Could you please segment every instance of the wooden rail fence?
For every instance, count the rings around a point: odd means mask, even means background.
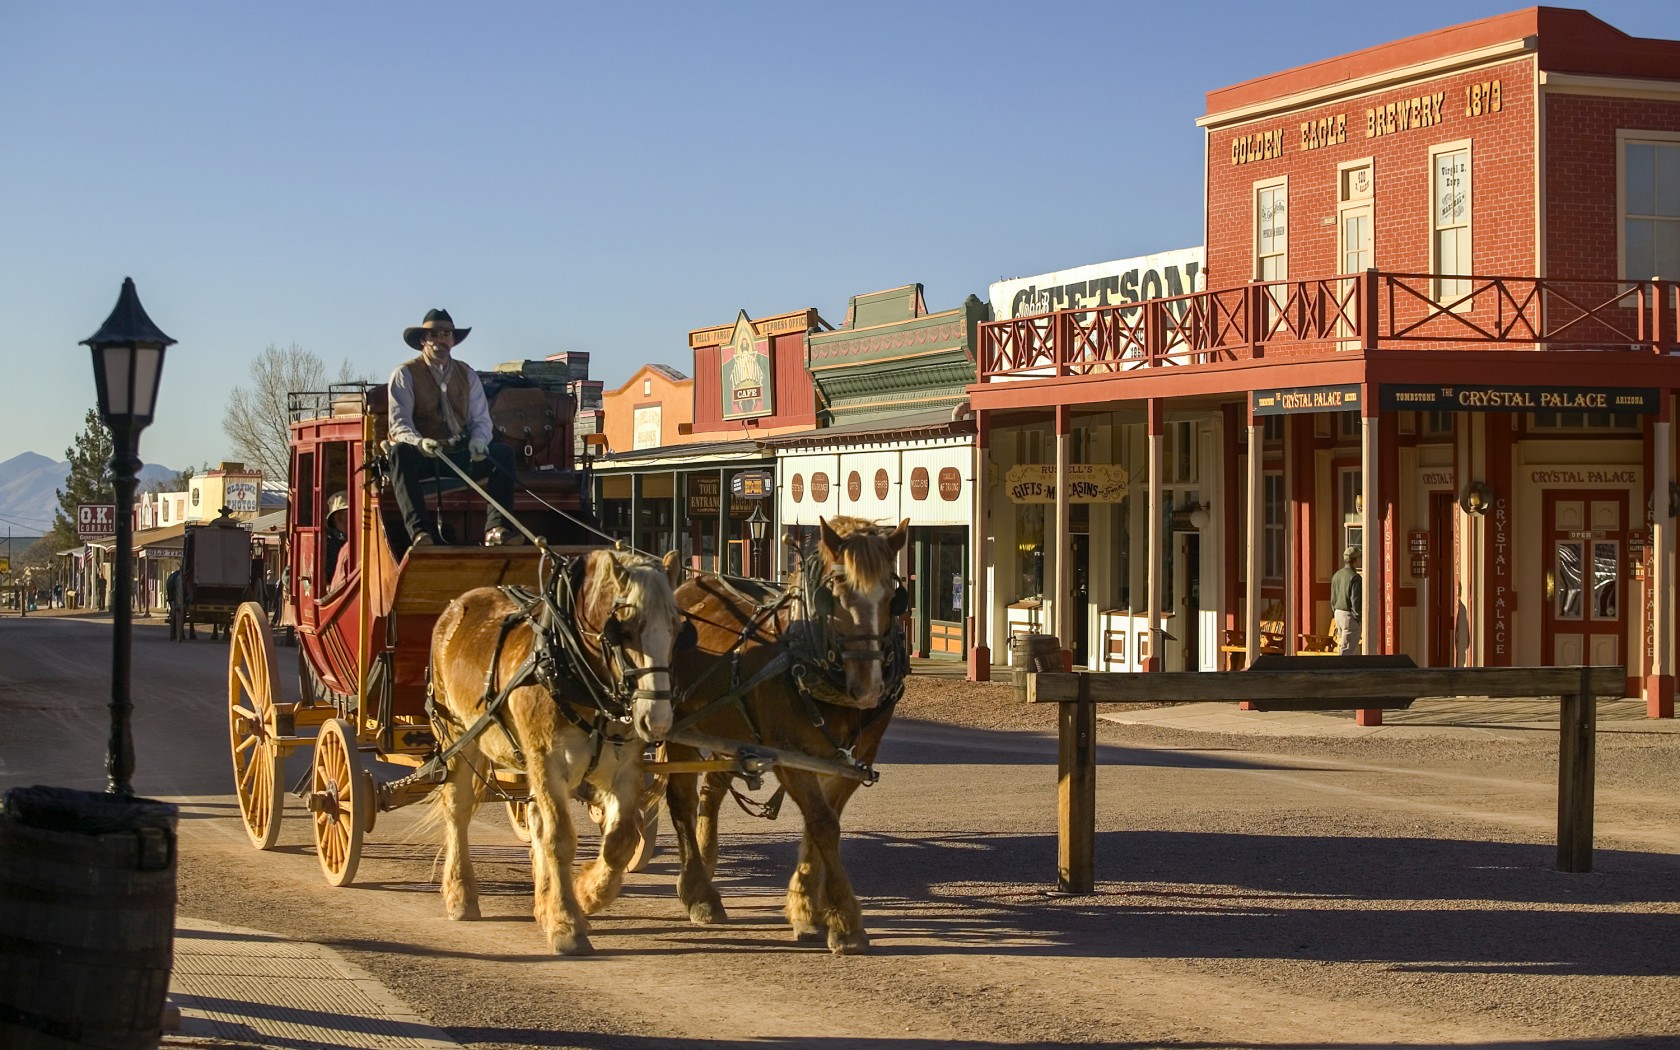
[[[1412,668],[1404,658],[1375,656],[1279,663],[1236,672],[1132,673],[1041,673],[1028,676],[1028,702],[1059,704],[1058,885],[1063,892],[1090,893],[1094,886],[1096,703],[1149,702],[1248,701],[1260,710],[1347,710],[1407,707],[1417,697],[1486,697],[1490,700],[1561,697],[1558,780],[1557,870],[1574,873],[1592,870],[1596,697],[1622,697],[1625,687],[1625,668],[1618,666],[1473,668]]]

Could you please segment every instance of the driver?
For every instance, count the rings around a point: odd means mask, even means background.
[[[413,547],[444,542],[426,513],[422,481],[436,477],[455,477],[435,459],[446,456],[483,484],[492,500],[504,507],[511,507],[514,489],[512,450],[504,444],[492,442],[492,425],[482,384],[474,370],[451,355],[452,348],[466,338],[471,328],[456,328],[447,310],[431,309],[420,325],[404,329],[404,341],[421,355],[398,366],[389,380],[390,471],[395,498]],[[487,511],[485,545],[514,544],[524,542],[493,503]]]

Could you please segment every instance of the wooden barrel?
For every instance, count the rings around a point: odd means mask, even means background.
[[[1011,665],[1015,668],[1014,673],[1016,691],[1024,702],[1027,695],[1027,675],[1033,672],[1048,673],[1065,671],[1063,655],[1059,639],[1054,636],[1039,634],[1022,634],[1011,637]]]
[[[176,897],[176,807],[150,800],[39,786],[11,789],[0,804],[0,1045],[15,1050],[67,1050],[72,1047],[123,1050],[158,1046],[171,966]]]

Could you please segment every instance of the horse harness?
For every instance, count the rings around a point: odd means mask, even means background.
[[[798,582],[755,604],[753,613],[725,654],[730,670],[730,689],[674,725],[673,736],[692,727],[726,705],[735,704],[758,744],[763,744],[763,733],[745,698],[757,687],[785,675],[808,718],[841,760],[868,774],[863,783],[871,786],[878,777],[870,765],[858,761],[853,751],[868,728],[891,713],[902,695],[908,668],[908,648],[899,619],[908,611],[909,596],[902,584],[897,587],[890,606],[891,626],[879,634],[845,634],[835,629],[833,584],[843,579],[843,571],[835,567],[822,576],[801,572]],[[867,711],[844,743],[832,733],[819,705],[825,703],[845,708],[845,660],[882,661],[883,697],[876,707]],[[744,682],[740,678],[741,649],[783,610],[796,602],[805,614],[777,633],[778,652],[764,667]],[[760,804],[731,786],[730,791],[744,812],[769,819],[776,819],[786,790],[780,786],[768,801]],[[703,675],[680,691],[689,693],[724,664],[721,658]],[[753,600],[718,577],[720,583],[742,599]]]
[[[585,776],[597,767],[604,745],[630,742],[635,734],[613,730],[630,722],[634,701],[669,699],[669,693],[639,684],[644,676],[670,672],[670,667],[634,667],[625,651],[618,611],[629,604],[617,599],[597,636],[607,665],[616,671],[616,682],[603,682],[589,663],[577,619],[577,603],[582,591],[585,559],[580,556],[549,574],[542,593],[509,584],[496,588],[517,606],[502,619],[486,673],[480,716],[422,769],[441,768],[494,724],[505,733],[522,772],[526,761],[507,716],[506,705],[514,690],[533,684],[547,691],[561,716],[592,739],[591,757]],[[500,657],[510,634],[521,625],[529,626],[533,637],[530,652],[505,681],[498,684]],[[428,683],[426,710],[441,741],[445,724],[458,728],[459,720],[434,702],[434,683]]]

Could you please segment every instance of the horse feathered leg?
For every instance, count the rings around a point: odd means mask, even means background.
[[[802,812],[805,828],[799,864],[790,883],[786,915],[798,935],[820,919],[827,928],[829,949],[836,954],[856,954],[868,950],[868,939],[863,926],[862,913],[840,859],[840,819],[821,778],[813,774],[792,770],[777,773]]]
[[[636,849],[641,833],[640,799],[643,776],[638,746],[636,755],[624,757],[613,771],[610,785],[597,795],[602,819],[600,853],[594,861],[580,869],[575,880],[575,890],[581,908],[587,914],[595,914],[614,901],[621,892],[624,874]]]
[[[705,773],[699,792],[699,806],[696,827],[700,857],[708,878],[715,875],[718,851],[718,817],[722,802],[728,796],[731,784],[731,774],[724,772]]]
[[[445,853],[441,883],[441,892],[447,917],[453,920],[476,919],[480,917],[478,889],[469,854],[468,827],[476,805],[476,790],[469,753],[464,753],[453,762],[440,789],[437,804],[441,806],[445,822]]]
[[[721,923],[728,919],[720,897],[705,866],[696,831],[699,784],[699,774],[671,774],[667,783],[666,800],[678,846],[679,874],[677,887],[679,898],[687,910],[691,922],[702,925]],[[679,754],[673,747],[672,760],[679,760],[691,757],[688,753]]]
[[[541,869],[542,879],[537,883],[533,910],[536,921],[548,937],[552,950],[561,955],[587,955],[593,950],[588,935],[588,922],[575,895],[571,875],[577,844],[577,837],[568,806],[570,791],[564,755],[553,751],[534,751],[528,755],[527,775],[532,796],[531,806],[540,813],[532,823],[532,847],[534,876]]]

